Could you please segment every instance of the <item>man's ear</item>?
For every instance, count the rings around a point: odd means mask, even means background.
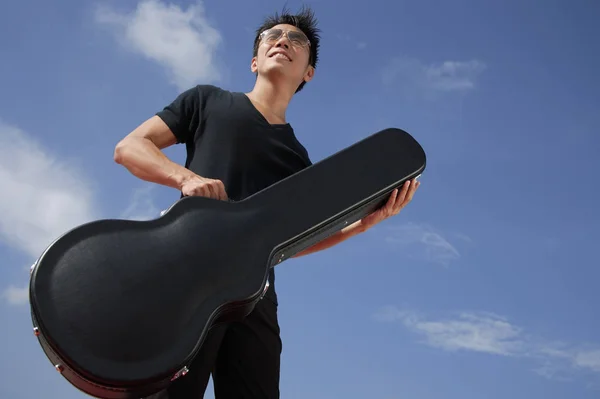
[[[314,67],[311,65],[309,65],[305,74],[304,79],[305,82],[308,82],[313,79],[315,71]]]
[[[254,73],[258,72],[257,71],[257,57],[253,57],[251,61],[251,71]]]

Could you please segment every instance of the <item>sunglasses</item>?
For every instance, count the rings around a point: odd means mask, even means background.
[[[285,34],[294,47],[310,47],[310,41],[304,33],[300,31],[290,30],[285,30],[278,28],[272,28],[264,31],[260,34],[260,39],[268,44],[272,44],[279,40]]]

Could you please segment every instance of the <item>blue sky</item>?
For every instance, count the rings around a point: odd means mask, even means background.
[[[280,264],[276,273],[283,343],[282,398],[465,399],[597,398],[600,394],[600,336],[597,245],[600,214],[597,206],[600,141],[599,27],[600,5],[592,1],[480,1],[470,0],[342,3],[321,0],[312,2],[323,28],[321,59],[315,78],[293,101],[287,116],[315,162],[381,129],[392,126],[409,130],[427,150],[429,165],[415,199],[400,215],[333,249]],[[6,3],[0,16],[0,255],[3,264],[0,270],[0,397],[10,399],[85,397],[56,374],[32,336],[26,294],[28,267],[55,236],[85,221],[108,217],[151,218],[178,198],[178,191],[142,183],[112,161],[113,149],[118,140],[192,84],[209,83],[237,91],[250,91],[254,78],[249,70],[253,30],[264,15],[281,9],[283,2],[269,0],[228,2],[150,1],[45,2],[39,0]],[[184,162],[184,147],[178,146],[166,151],[173,160]],[[300,2],[287,2],[293,10]]]

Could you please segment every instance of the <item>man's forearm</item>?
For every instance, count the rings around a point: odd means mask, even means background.
[[[416,179],[405,183],[401,190],[395,189],[388,199],[385,205],[356,222],[330,237],[325,239],[318,243],[293,256],[298,257],[326,249],[336,245],[350,238],[367,230],[390,217],[396,214],[410,202],[414,193],[420,184]]]
[[[180,190],[184,180],[194,175],[192,172],[184,167],[173,162],[153,143],[148,139],[140,137],[132,137],[124,140],[115,148],[114,160],[126,168],[131,173],[135,176],[143,180],[171,187]]]
[[[293,257],[299,257],[324,250],[332,247],[352,237],[365,231],[365,229],[360,220],[351,225],[346,227],[337,233],[329,237],[294,255]]]

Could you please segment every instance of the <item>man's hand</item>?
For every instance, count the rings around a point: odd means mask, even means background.
[[[194,175],[185,179],[181,187],[182,194],[185,196],[200,196],[220,200],[227,200],[228,198],[223,182],[219,180],[205,178],[197,175]]]
[[[413,180],[405,183],[399,193],[398,188],[392,192],[386,204],[381,208],[377,210],[358,221],[346,227],[339,232],[294,255],[294,257],[300,257],[332,247],[344,241],[353,236],[364,232],[378,223],[390,217],[399,213],[412,199],[416,190],[419,186],[420,182]]]
[[[421,184],[416,179],[414,180],[405,182],[401,190],[395,189],[391,194],[386,204],[381,208],[363,218],[360,223],[362,229],[366,230],[386,219],[399,213],[412,199],[417,189]]]

